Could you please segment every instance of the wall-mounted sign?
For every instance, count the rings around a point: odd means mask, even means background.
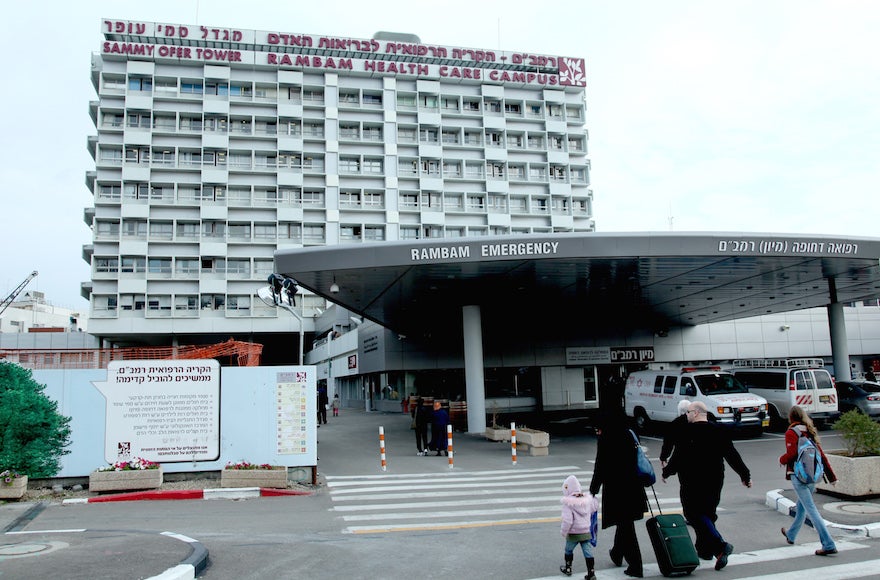
[[[645,363],[654,361],[654,347],[574,347],[566,349],[566,364],[571,366],[620,363]]]
[[[92,382],[106,399],[105,459],[109,463],[140,457],[154,462],[213,461],[220,456],[220,365],[215,359],[175,361],[164,360],[114,361],[108,364],[106,382]]]

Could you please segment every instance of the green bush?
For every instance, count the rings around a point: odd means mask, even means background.
[[[834,423],[833,427],[840,432],[846,443],[849,457],[880,455],[880,425],[868,416],[857,410],[852,410],[845,413]]]
[[[13,469],[32,478],[54,477],[60,469],[60,457],[70,452],[66,448],[70,443],[70,418],[57,413],[57,402],[50,400],[44,393],[45,385],[39,384],[33,379],[31,371],[9,362],[0,361],[0,469]]]

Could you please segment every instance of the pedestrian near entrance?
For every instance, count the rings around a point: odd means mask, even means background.
[[[317,421],[318,425],[322,424],[327,424],[327,408],[329,401],[326,387],[318,387],[317,414]]]
[[[587,573],[584,580],[596,580],[594,569],[595,565],[592,549],[597,544],[597,520],[598,500],[590,493],[583,493],[580,483],[575,475],[570,475],[565,480],[563,484],[562,510],[561,515],[561,534],[565,538],[564,553],[564,563],[560,568],[560,572],[571,577],[575,546],[580,545],[587,567]]]
[[[628,576],[643,577],[643,565],[634,522],[643,518],[648,509],[645,491],[637,476],[637,458],[632,436],[626,426],[626,418],[621,408],[603,410],[599,415],[597,426],[598,439],[596,459],[589,492],[595,496],[602,490],[601,509],[602,530],[615,526],[614,541],[609,553],[614,566],[621,566],[625,558],[628,566],[623,572]]]
[[[837,478],[820,446],[817,431],[809,415],[800,406],[792,406],[789,415],[790,424],[785,434],[786,452],[779,457],[780,464],[786,468],[786,479],[789,479],[797,497],[795,518],[788,530],[782,527],[781,531],[788,544],[793,544],[806,518],[809,517],[820,538],[821,548],[815,551],[816,555],[825,556],[837,553],[836,546],[814,501],[815,483],[803,483],[794,473],[794,466],[797,459],[802,438],[808,438],[816,447],[822,460],[824,471],[823,475],[832,485],[836,484]]]
[[[425,456],[428,452],[428,427],[431,411],[425,407],[422,397],[418,397],[412,407],[411,412],[413,420],[412,424],[415,432],[418,456]]]
[[[434,401],[433,406],[433,412],[431,418],[431,430],[432,438],[428,449],[435,451],[437,456],[448,454],[447,449],[447,427],[450,421],[448,412],[444,409],[439,401]]]
[[[332,412],[332,417],[338,417],[339,415],[340,401],[338,393],[335,393],[331,404]]]
[[[724,480],[725,460],[739,476],[744,487],[752,487],[750,472],[735,447],[727,430],[716,423],[709,422],[707,409],[704,403],[697,401],[690,404],[687,412],[689,424],[662,473],[664,483],[670,476],[677,474],[680,482],[680,496],[684,516],[695,531],[696,538],[695,547],[699,556],[706,561],[716,557],[715,570],[721,570],[727,565],[729,556],[733,551],[733,545],[725,541],[716,526],[717,512]]]
[[[661,467],[665,467],[674,449],[679,445],[685,434],[685,431],[688,425],[688,416],[687,411],[691,402],[687,399],[681,399],[678,404],[678,416],[670,422],[662,444],[660,456]]]

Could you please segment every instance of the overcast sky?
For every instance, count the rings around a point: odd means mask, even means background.
[[[0,181],[2,185],[0,295],[5,296],[33,269],[41,272],[28,288],[43,291],[50,303],[86,310],[79,286],[89,278],[89,267],[82,259],[82,246],[91,242],[82,211],[93,203],[83,175],[95,166],[86,149],[87,137],[98,134],[88,114],[88,102],[97,98],[90,80],[90,56],[100,48],[102,18],[278,31],[366,39],[379,30],[414,33],[426,44],[515,51],[586,58],[587,120],[595,217],[598,231],[725,231],[880,236],[880,2],[869,0],[707,2],[699,0],[460,1],[429,3],[407,1],[155,0],[138,2],[45,0],[19,3],[7,16],[2,41],[4,88],[0,93]]]

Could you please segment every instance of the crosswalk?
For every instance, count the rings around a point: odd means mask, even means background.
[[[794,569],[785,572],[750,576],[735,576],[740,580],[801,580],[810,576],[824,580],[843,580],[861,578],[878,578],[877,573],[880,568],[880,560],[877,559],[836,565],[833,558],[818,559],[813,555],[813,551],[821,547],[819,542],[732,554],[725,572],[730,572],[740,566],[770,562],[789,561]],[[626,580],[630,578],[624,574],[622,567],[601,570],[601,580]],[[839,553],[864,549],[870,546],[854,542],[838,541],[836,545]],[[657,565],[653,563],[645,563],[644,570],[644,578],[663,577]],[[712,570],[713,563],[704,561],[694,574],[698,574],[702,569]],[[557,574],[530,580],[557,580],[560,575]]]
[[[588,486],[593,472],[574,466],[561,466],[534,469],[452,472],[439,474],[405,474],[349,476],[325,476],[333,505],[332,509],[345,524],[344,532],[357,534],[506,525],[559,521],[561,507],[562,483],[569,474],[576,475],[584,487]],[[676,496],[672,499],[659,499],[664,512],[681,510]]]

